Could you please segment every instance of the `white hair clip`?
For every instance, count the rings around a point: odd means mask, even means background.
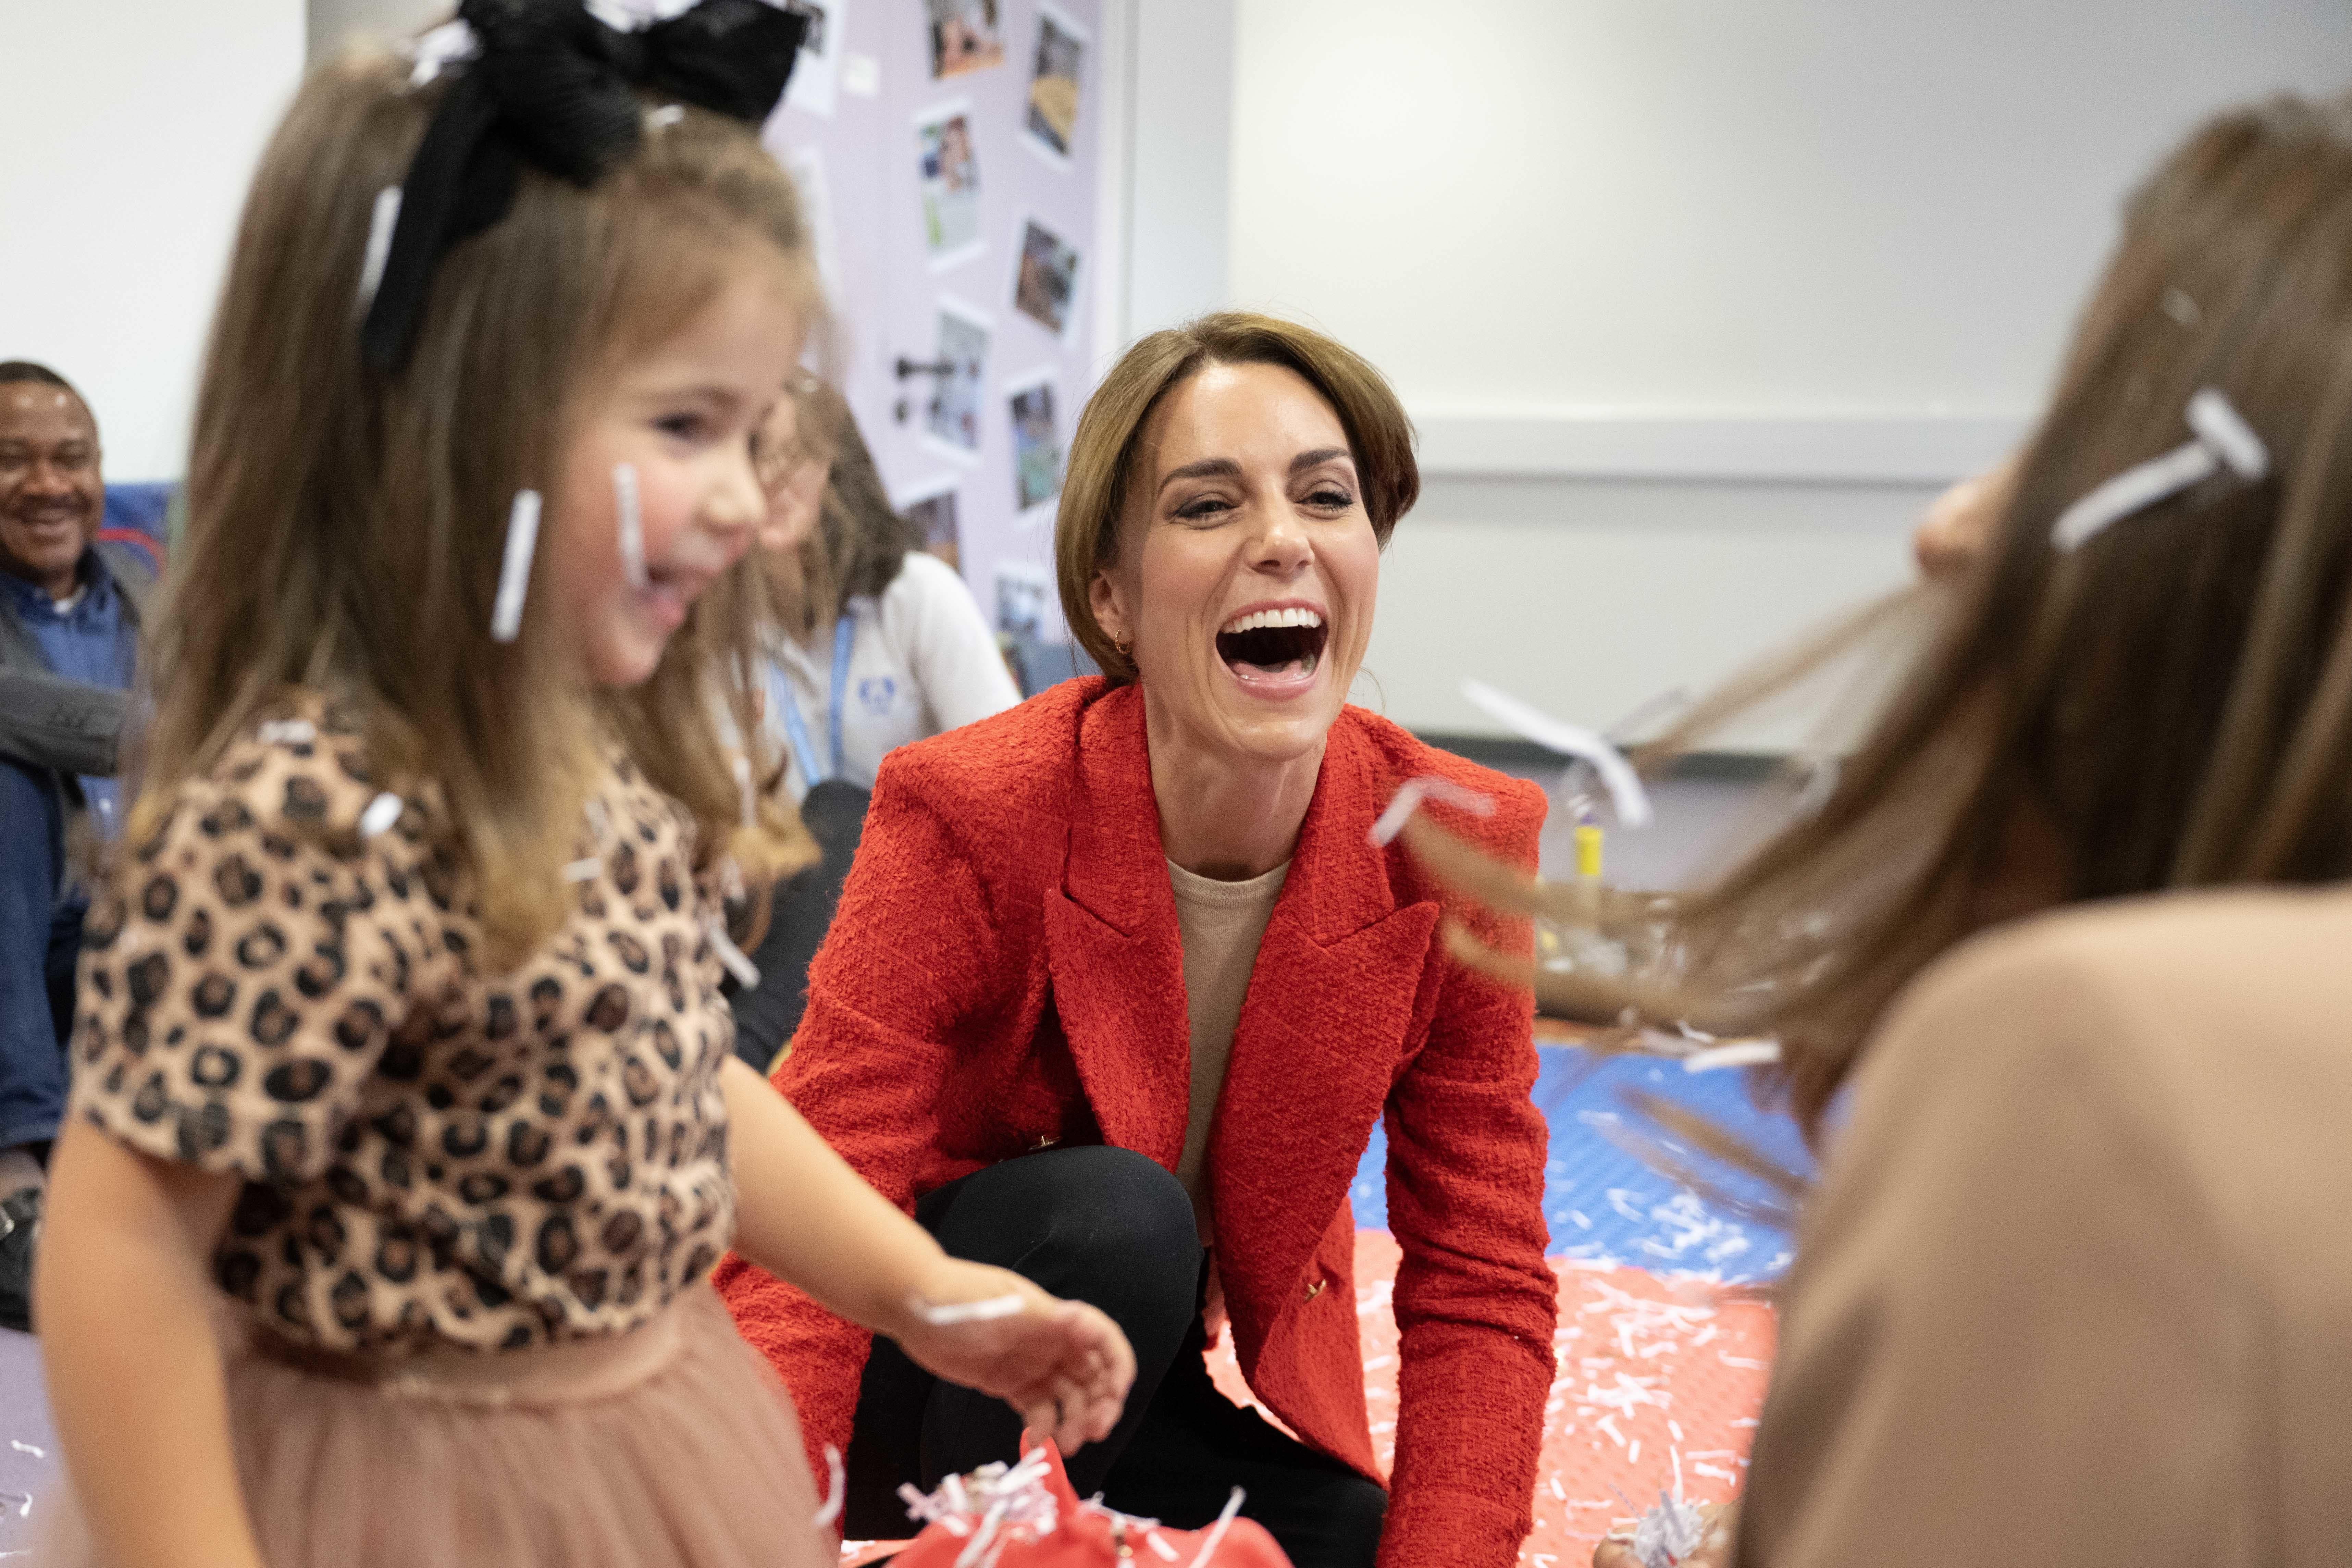
[[[2188,402],[2185,416],[2194,437],[2181,446],[2116,475],[2068,507],[2053,527],[2053,546],[2063,552],[2075,550],[2111,524],[2168,499],[2227,468],[2246,483],[2259,482],[2269,473],[2268,447],[2218,389],[2208,387],[2198,390]]]
[[[447,66],[471,60],[479,55],[479,43],[471,26],[462,20],[454,20],[432,28],[415,39],[410,49],[413,65],[408,85],[413,89],[430,84]]]
[[[632,464],[616,464],[612,476],[615,492],[619,552],[625,579],[631,589],[643,592],[648,584],[637,474]]]
[[[385,269],[403,199],[403,187],[396,184],[381,188],[373,199],[369,231],[366,239],[357,294],[358,310],[363,315],[371,305]]]
[[[1492,797],[1436,775],[1421,775],[1403,783],[1370,829],[1367,837],[1372,847],[1385,847],[1392,841],[1425,799],[1436,799],[1482,816],[1493,816],[1496,805]]]
[[[490,629],[494,641],[512,642],[519,634],[541,518],[541,496],[535,489],[521,489],[516,494],[510,510],[500,574],[496,591]]]

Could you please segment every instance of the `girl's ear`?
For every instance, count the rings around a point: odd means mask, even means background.
[[[1133,633],[1129,625],[1124,594],[1108,570],[1097,572],[1089,585],[1089,605],[1097,624],[1106,637],[1115,644],[1125,646],[1133,643]]]

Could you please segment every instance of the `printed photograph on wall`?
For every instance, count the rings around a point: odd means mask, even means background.
[[[953,265],[981,248],[980,180],[969,104],[961,101],[925,111],[916,119],[927,247],[936,268]]]
[[[924,420],[927,435],[937,446],[957,457],[969,458],[979,452],[982,396],[992,323],[979,312],[942,300],[938,310],[935,362],[946,367],[934,377],[935,392]]]
[[[940,79],[997,66],[1003,61],[1003,49],[1000,30],[1000,0],[925,0],[929,16],[932,79]]]
[[[1065,333],[1070,316],[1079,260],[1078,253],[1034,218],[1025,219],[1013,286],[1013,307],[1058,337]]]
[[[1009,403],[1013,437],[1016,511],[1027,512],[1052,501],[1059,491],[1063,456],[1055,424],[1055,395],[1051,372],[1040,372],[1011,388]]]
[[[1045,633],[1048,604],[1055,590],[1052,576],[1043,565],[1021,561],[1003,561],[996,567],[995,584],[997,630],[1012,637],[1042,640]]]
[[[924,551],[961,569],[956,481],[950,479],[937,481],[920,489],[899,506],[900,512],[914,525]]]
[[[806,17],[809,25],[787,90],[786,104],[828,119],[835,113],[843,16],[847,0],[783,0],[783,9]]]
[[[1081,96],[1081,68],[1087,37],[1084,30],[1051,5],[1041,5],[1024,126],[1031,145],[1066,165],[1075,137]]]

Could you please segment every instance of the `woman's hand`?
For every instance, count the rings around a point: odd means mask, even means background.
[[[2021,458],[2013,454],[1989,470],[1951,486],[1936,499],[1914,531],[1914,551],[1923,574],[1931,578],[1956,577],[1972,566],[1990,550],[2001,518],[2016,489]]]
[[[1700,1545],[1689,1555],[1678,1560],[1679,1568],[1728,1568],[1737,1525],[1738,1503],[1699,1505],[1703,1528]],[[1643,1568],[1633,1551],[1631,1531],[1612,1532],[1596,1546],[1591,1561],[1593,1568]]]
[[[885,1330],[912,1361],[941,1378],[1003,1398],[1021,1415],[1028,1429],[1051,1436],[1065,1456],[1108,1436],[1122,1411],[1136,1371],[1132,1348],[1115,1321],[1090,1304],[1059,1300],[1009,1270],[941,1257],[927,1273],[901,1318]]]
[[[950,1381],[1005,1399],[1034,1431],[1051,1436],[1066,1454],[1108,1435],[1121,1411],[1135,1373],[1133,1352],[1117,1323],[1091,1305],[1057,1300],[1015,1273],[949,1258],[927,1233],[857,1176],[767,1082],[731,1057],[721,1067],[738,1194],[737,1249],[748,1259],[804,1289],[828,1310],[894,1339],[916,1363]]]

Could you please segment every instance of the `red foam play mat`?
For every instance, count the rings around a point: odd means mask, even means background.
[[[1612,1524],[1646,1508],[1680,1476],[1685,1495],[1696,1501],[1727,1500],[1739,1490],[1776,1338],[1772,1310],[1749,1294],[1705,1282],[1662,1278],[1636,1268],[1591,1266],[1554,1258],[1560,1286],[1557,1361],[1534,1504],[1534,1529],[1520,1555],[1526,1568],[1580,1568]],[[1392,1461],[1395,1438],[1398,1334],[1390,1301],[1400,1250],[1387,1232],[1360,1231],[1357,1242],[1358,1310],[1373,1438],[1383,1466]],[[1237,1404],[1255,1404],[1223,1337],[1209,1356],[1215,1381]],[[866,1563],[892,1550],[884,1543],[853,1542],[844,1546],[847,1563]]]

